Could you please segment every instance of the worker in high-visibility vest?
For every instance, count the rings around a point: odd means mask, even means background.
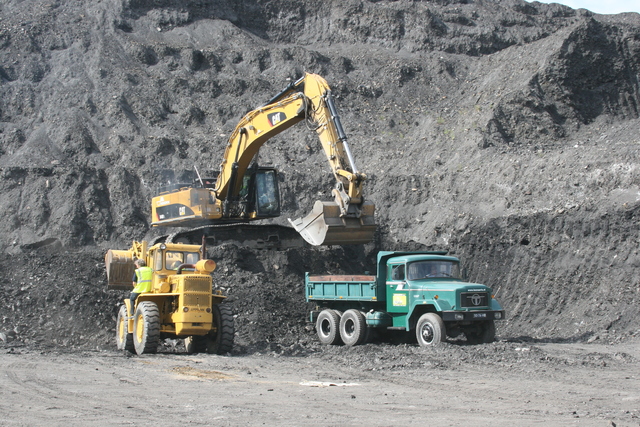
[[[131,308],[131,316],[133,313],[136,299],[141,293],[150,292],[151,288],[153,272],[151,268],[147,266],[144,259],[138,259],[134,262],[137,268],[134,272],[132,285],[133,284],[134,288],[130,294]]]

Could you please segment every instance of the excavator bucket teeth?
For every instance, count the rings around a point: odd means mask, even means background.
[[[309,243],[316,246],[323,245],[334,245],[363,244],[372,242],[376,228],[374,220],[374,213],[375,207],[373,203],[365,202],[361,207],[361,214],[359,218],[353,217],[340,217],[340,207],[334,202],[316,201],[313,210],[305,217],[289,221],[298,233]]]

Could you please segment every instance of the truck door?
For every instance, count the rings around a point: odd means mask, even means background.
[[[407,313],[409,305],[409,297],[408,288],[406,280],[405,263],[397,264],[389,263],[387,266],[386,293],[387,303],[387,311],[393,313]]]

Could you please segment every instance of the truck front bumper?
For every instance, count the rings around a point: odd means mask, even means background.
[[[504,310],[477,310],[475,311],[442,311],[442,318],[444,322],[472,322],[494,320],[501,320],[505,318],[505,314]]]

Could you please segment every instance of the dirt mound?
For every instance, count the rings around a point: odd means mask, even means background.
[[[315,345],[306,324],[306,306],[301,289],[304,271],[341,273],[371,270],[375,251],[426,247],[449,250],[463,257],[472,279],[495,287],[509,317],[499,328],[498,337],[552,340],[622,339],[635,333],[640,295],[638,216],[640,186],[637,127],[640,98],[640,15],[603,16],[562,6],[517,1],[337,1],[203,2],[161,0],[9,2],[0,5],[0,204],[4,219],[0,224],[3,282],[1,338],[14,343],[95,348],[109,345],[120,293],[106,291],[102,257],[107,248],[127,249],[133,239],[150,238],[167,230],[149,230],[149,200],[159,186],[194,178],[194,164],[204,175],[217,170],[229,134],[244,113],[264,102],[305,71],[320,73],[331,84],[358,168],[369,176],[364,195],[376,204],[379,229],[375,242],[360,248],[309,249],[262,253],[229,247],[215,248],[216,282],[228,292],[237,312],[239,349]],[[315,136],[304,127],[293,128],[264,145],[259,161],[277,166],[284,176],[282,199],[285,209],[278,223],[306,214],[318,198],[329,199],[333,180]]]

